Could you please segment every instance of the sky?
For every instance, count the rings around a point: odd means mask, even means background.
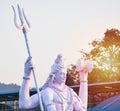
[[[81,56],[79,52],[82,49],[86,51],[91,50],[91,46],[87,45],[95,39],[102,39],[106,30],[113,28],[120,29],[120,0],[0,0],[0,45],[0,82],[8,84],[11,83],[21,85],[22,79],[24,72],[24,62],[28,56],[23,33],[14,26],[13,19],[13,11],[11,6],[13,5],[17,11],[17,3],[24,9],[27,16],[31,24],[31,28],[27,35],[33,61],[35,65],[35,73],[37,81],[38,86],[42,86],[49,74],[51,65],[52,65],[57,54],[62,53],[65,58],[68,65],[77,61]],[[33,76],[31,79],[31,87],[35,87]],[[18,24],[19,22],[18,12],[17,16]]]

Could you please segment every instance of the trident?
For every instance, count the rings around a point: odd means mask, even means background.
[[[19,17],[21,24],[22,25],[18,25],[16,16],[16,12],[14,6],[12,6],[14,14],[14,23],[17,28],[17,29],[22,30],[22,31],[24,35],[26,45],[27,49],[27,51],[30,58],[31,56],[30,50],[27,37],[27,33],[30,29],[31,27],[29,22],[26,16],[23,7],[21,10],[20,7],[21,6],[17,5]],[[33,67],[32,71],[34,79],[35,85],[37,90],[39,103],[40,105],[41,111],[43,111],[43,107],[41,97],[39,94],[39,89],[37,83],[35,72]],[[26,21],[26,26],[25,24]]]

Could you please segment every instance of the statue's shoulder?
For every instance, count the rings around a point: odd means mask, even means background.
[[[44,89],[40,92],[43,93],[45,94],[46,93],[53,93],[53,92],[52,88],[48,87]]]
[[[73,92],[75,91],[70,87],[66,85],[67,89]]]
[[[43,90],[41,92],[42,97],[49,98],[53,98],[54,94],[54,91],[49,87],[48,87]]]
[[[72,88],[68,86],[67,86],[69,91],[73,94],[71,95],[77,96],[77,93],[72,89],[74,88]]]

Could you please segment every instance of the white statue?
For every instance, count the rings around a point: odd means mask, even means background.
[[[81,61],[78,61],[77,68],[78,72],[79,70],[80,78],[80,85],[79,94],[77,95],[71,88],[66,85],[65,86],[66,76],[66,68],[64,65],[64,63],[62,55],[59,54],[56,59],[54,64],[53,64],[51,68],[51,72],[47,80],[42,89],[43,90],[38,93],[42,96],[41,97],[43,105],[45,111],[87,111],[88,89],[88,80],[87,82],[88,72],[92,70],[91,65],[92,67],[91,61],[88,61],[84,62],[84,65],[81,65]],[[26,61],[25,65],[23,81],[20,89],[19,96],[19,107],[22,108],[27,109],[37,107],[35,106],[39,105],[38,95],[36,94],[35,94],[31,96],[29,95],[30,81],[31,74],[31,70],[33,67],[30,56]]]

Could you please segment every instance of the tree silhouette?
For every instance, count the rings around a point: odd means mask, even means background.
[[[91,53],[93,61],[94,61],[94,66],[99,69],[99,70],[102,74],[100,75],[103,75],[99,77],[100,80],[102,78],[101,82],[102,80],[107,81],[111,81],[120,80],[120,67],[119,69],[120,65],[120,31],[116,29],[111,29],[109,30],[108,30],[104,33],[105,35],[101,41],[99,40],[95,40],[90,44],[94,47],[93,48],[90,53]],[[103,79],[102,76],[104,77]]]
[[[90,75],[89,73],[88,80],[89,78],[89,83],[103,82],[116,81],[120,80],[120,31],[117,29],[112,28],[112,29],[109,30],[107,29],[102,40],[98,39],[93,40],[89,45],[91,45],[92,49],[89,53],[84,52],[83,50],[79,52],[82,54],[84,59],[90,59],[90,57],[93,61],[93,70]],[[69,85],[74,85],[79,84],[79,75],[76,69],[75,65],[72,64],[70,69],[69,67],[68,70],[67,75],[68,79],[66,80],[66,84]]]
[[[66,84],[70,86],[72,85],[76,85],[79,84],[79,75],[77,71],[76,70],[76,66],[72,64],[71,63],[70,68],[67,69],[67,75]]]

